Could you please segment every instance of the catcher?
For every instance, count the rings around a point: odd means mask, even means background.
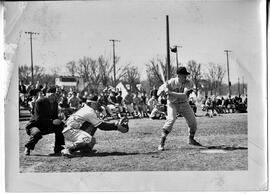
[[[162,129],[162,133],[161,142],[157,150],[163,151],[166,139],[166,138],[171,131],[174,123],[176,119],[178,113],[182,115],[185,118],[189,128],[189,144],[197,146],[201,146],[201,144],[197,142],[194,138],[197,128],[197,124],[195,116],[193,111],[190,106],[188,102],[188,97],[193,91],[192,89],[184,91],[187,81],[187,77],[190,73],[186,69],[185,67],[181,67],[177,69],[177,77],[172,78],[160,87],[158,91],[158,95],[162,95],[167,94],[167,116],[166,121]]]
[[[64,130],[62,132],[66,140],[70,141],[74,144],[62,150],[61,152],[63,156],[72,157],[73,153],[78,151],[86,153],[91,152],[96,142],[94,135],[97,129],[108,131],[119,131],[123,133],[127,133],[129,129],[128,123],[128,119],[124,117],[116,123],[111,123],[100,120],[97,116],[96,112],[100,110],[100,106],[98,102],[98,96],[93,96],[88,98],[84,106],[74,113],[67,119]]]

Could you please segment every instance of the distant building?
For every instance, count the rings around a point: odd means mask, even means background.
[[[60,87],[64,89],[74,88],[75,89],[80,91],[84,89],[85,85],[84,80],[83,82],[83,78],[71,76],[62,76],[55,78],[55,85]]]

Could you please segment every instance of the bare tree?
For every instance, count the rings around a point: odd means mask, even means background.
[[[146,70],[149,83],[151,87],[154,85],[158,86],[162,84],[163,83],[162,78],[160,72],[158,63],[160,63],[160,65],[162,68],[163,74],[166,75],[166,65],[162,60],[158,58],[159,59],[152,59],[147,65],[146,63],[147,70]]]
[[[221,87],[222,81],[224,77],[226,71],[222,65],[218,64],[217,67],[217,74],[218,88],[219,94],[221,94]]]
[[[89,78],[89,72],[90,66],[92,59],[88,57],[84,57],[81,60],[80,58],[78,64],[78,68],[76,68],[76,70],[79,75],[79,76],[83,78],[85,82],[89,82],[90,81]]]
[[[208,66],[208,71],[205,76],[207,80],[208,80],[210,85],[209,86],[210,92],[211,90],[211,95],[214,94],[216,95],[218,90],[219,94],[221,93],[221,90],[220,90],[223,78],[225,73],[225,69],[220,65],[212,63],[209,63]]]
[[[29,66],[25,65],[21,65],[20,67],[19,65],[19,79],[24,81],[25,83],[29,83],[31,79],[31,68]]]
[[[146,70],[149,83],[150,87],[151,87],[154,85],[159,86],[163,83],[161,75],[159,68],[160,67],[162,68],[163,74],[165,78],[166,81],[167,79],[167,70],[166,66],[167,66],[166,60],[167,62],[166,58],[162,59],[159,57],[156,58],[151,60],[146,64],[147,70]],[[176,68],[175,66],[171,66],[171,77],[175,75],[176,73]]]
[[[140,75],[138,71],[138,67],[127,65],[124,69],[125,75],[124,73],[123,81],[129,84],[130,84],[131,88],[132,91],[133,89],[133,92],[136,87],[136,85],[140,83]]]
[[[202,78],[201,66],[202,65],[195,62],[197,61],[192,60],[190,62],[189,60],[187,66],[191,74],[190,74],[192,82],[194,83],[195,89],[195,93],[197,97],[198,94],[198,90],[200,87],[200,82]]]
[[[66,65],[66,67],[68,71],[71,75],[72,76],[74,76],[76,72],[76,62],[72,60],[73,61],[68,62]]]
[[[111,81],[110,76],[112,74],[113,66],[114,65],[110,65],[107,59],[102,55],[98,57],[97,62],[99,66],[100,72],[100,80],[103,86],[106,87],[110,85],[111,83],[112,85]]]

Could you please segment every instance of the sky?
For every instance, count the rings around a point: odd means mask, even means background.
[[[127,1],[121,0],[99,0],[94,1],[63,1],[57,2],[51,1],[29,2],[5,2],[5,22],[4,31],[6,47],[10,54],[14,63],[18,65],[30,64],[30,45],[29,36],[23,32],[28,31],[40,33],[33,36],[33,47],[34,65],[44,66],[47,72],[59,71],[62,75],[66,73],[65,64],[72,60],[76,61],[85,56],[96,58],[101,55],[105,55],[112,63],[112,42],[108,41],[113,38],[121,41],[116,43],[116,55],[120,57],[119,66],[130,64],[138,67],[142,79],[146,79],[145,66],[152,59],[158,57],[166,58],[166,15],[169,15],[170,37],[170,45],[182,45],[178,52],[179,62],[186,64],[190,59],[201,63],[204,69],[211,62],[223,65],[227,70],[225,50],[232,50],[229,54],[230,72],[231,83],[236,83],[238,78],[246,80],[253,79],[249,69],[258,67],[261,63],[262,44],[259,2],[255,0],[215,1],[208,1],[204,0],[198,1],[162,0],[131,0]],[[171,63],[175,66],[175,54],[171,52]],[[227,81],[227,72],[222,80]]]

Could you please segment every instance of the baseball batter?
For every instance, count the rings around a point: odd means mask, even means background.
[[[167,94],[167,116],[166,121],[162,129],[162,133],[161,142],[157,150],[163,151],[167,135],[171,132],[172,128],[177,116],[177,113],[179,113],[185,118],[189,128],[189,144],[197,146],[201,146],[201,144],[197,142],[194,138],[197,128],[197,124],[195,116],[188,102],[188,97],[193,90],[185,90],[185,86],[187,82],[187,77],[190,73],[186,69],[185,67],[181,67],[177,69],[177,77],[172,78],[160,87],[158,91],[158,95]]]
[[[71,141],[73,144],[61,151],[62,155],[69,157],[71,157],[73,152],[79,151],[83,152],[88,151],[86,152],[91,152],[96,142],[94,135],[97,129],[98,128],[105,131],[111,131],[115,130],[124,133],[128,132],[129,128],[127,118],[123,118],[118,121],[118,123],[113,123],[105,122],[99,119],[96,113],[97,110],[99,110],[100,106],[97,101],[99,97],[94,96],[86,100],[87,103],[84,106],[74,113],[67,119],[65,127],[62,133],[67,141]]]

